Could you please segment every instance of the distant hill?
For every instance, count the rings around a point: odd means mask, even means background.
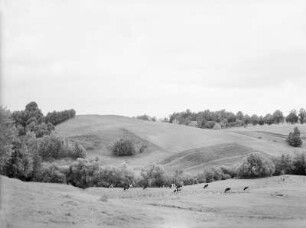
[[[128,165],[136,170],[140,170],[144,166],[154,163],[159,163],[164,165],[170,171],[177,169],[184,169],[185,172],[193,173],[201,171],[205,167],[211,165],[229,165],[239,162],[248,154],[255,151],[261,152],[270,155],[278,155],[284,153],[293,153],[297,151],[303,150],[303,148],[292,148],[286,144],[285,139],[289,132],[293,129],[292,125],[261,126],[242,128],[234,128],[223,130],[213,130],[201,129],[193,127],[160,122],[155,122],[145,121],[127,117],[111,115],[79,115],[57,126],[56,127],[56,133],[67,138],[69,140],[78,140],[87,150],[90,156],[94,157],[98,156],[107,165],[120,166],[126,160]],[[130,139],[135,143],[137,150],[144,144],[147,150],[132,157],[114,157],[111,152],[111,147],[115,141],[121,138]],[[305,138],[306,126],[299,126],[303,137]]]

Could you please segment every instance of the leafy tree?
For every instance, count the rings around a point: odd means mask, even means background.
[[[297,123],[299,118],[298,118],[296,110],[292,110],[286,118],[286,122],[288,122],[292,124]]]
[[[264,122],[269,125],[273,124],[274,120],[273,116],[270,114],[266,114],[266,116],[264,118]]]
[[[57,159],[61,157],[62,145],[62,140],[59,138],[53,135],[49,135],[51,136],[47,136],[43,137],[39,147],[39,155],[43,158],[41,159],[46,160]]]
[[[251,122],[254,126],[258,124],[259,120],[259,117],[255,114],[251,116]]]
[[[244,115],[242,111],[238,111],[236,115],[236,118],[239,120],[243,120],[244,119]]]
[[[300,136],[300,132],[298,128],[299,127],[295,127],[293,132],[290,132],[288,136],[286,141],[287,141],[288,144],[294,147],[300,147],[302,144],[303,143],[301,138]]]
[[[14,139],[15,137],[16,139],[16,128],[15,130],[12,122],[9,118],[10,113],[4,108],[0,105],[0,174],[4,174],[4,167],[6,163],[10,157],[12,152],[13,152],[12,147],[12,143]]]
[[[8,177],[12,177],[17,178],[23,180],[29,180],[32,178],[33,170],[33,160],[31,156],[28,152],[27,148],[25,144],[22,144],[19,148],[19,145],[14,147],[14,150],[10,158],[6,164],[5,167],[5,172]]]
[[[262,156],[261,154],[257,153],[251,153],[243,162],[239,169],[239,176],[241,177],[248,178],[261,177],[272,176],[275,170],[274,164],[273,164],[271,160]]]
[[[259,115],[258,122],[259,125],[264,125],[265,124],[265,120],[264,117],[260,116]]]
[[[303,153],[299,154],[296,154],[294,158],[293,157],[292,166],[292,173],[298,175],[306,175],[306,161],[305,154]]]
[[[244,121],[247,126],[250,122],[251,124],[251,117],[249,115],[245,115],[243,121],[244,119]]]
[[[301,108],[299,112],[299,119],[301,124],[303,124],[305,122],[306,116],[306,110],[302,108]]]
[[[292,174],[292,156],[288,154],[282,154],[281,156],[273,159],[273,160],[275,167],[275,171],[274,175],[275,175]]]
[[[277,110],[273,113],[272,117],[273,115],[273,119],[274,123],[278,124],[283,122],[284,121],[284,117],[283,113],[279,110]]]

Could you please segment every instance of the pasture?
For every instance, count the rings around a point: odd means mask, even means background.
[[[299,148],[295,148],[288,146],[285,140],[289,132],[293,130],[294,125],[286,124],[267,126],[253,126],[216,130],[199,129],[194,127],[158,122],[150,122],[121,116],[107,115],[102,116],[98,115],[80,115],[57,126],[56,131],[58,135],[66,137],[70,140],[79,140],[89,153],[89,157],[99,157],[104,165],[119,166],[126,160],[129,166],[138,172],[142,167],[152,164],[163,164],[168,171],[172,171],[179,168],[183,169],[187,173],[193,174],[201,172],[204,167],[219,165],[232,165],[240,163],[243,158],[248,154],[252,152],[260,152],[269,155],[280,155],[286,153],[292,153],[304,151],[305,147]],[[142,144],[147,146],[144,152],[131,157],[114,157],[111,152],[111,147],[115,141],[121,138],[128,139],[133,141],[138,149]],[[306,125],[298,125],[303,139],[305,139],[306,133]]]
[[[203,189],[204,184],[183,187],[181,192],[173,194],[173,189],[165,188],[133,188],[125,191],[121,188],[89,188],[84,190],[70,186],[58,184],[26,182],[1,176],[1,227],[17,227],[32,228],[46,227],[50,228],[71,227],[150,227],[154,228],[165,227],[299,227],[305,227],[306,198],[306,176],[286,176],[286,180],[282,181],[279,177],[275,177],[249,180],[237,179],[213,182],[207,188]],[[225,187],[231,187],[231,192],[224,194]],[[249,190],[243,191],[244,186],[249,186]]]

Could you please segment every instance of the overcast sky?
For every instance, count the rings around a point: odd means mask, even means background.
[[[1,46],[2,62],[1,71],[1,103],[11,110],[20,110],[31,101],[36,101],[43,112],[73,108],[80,114],[115,114],[131,116],[147,113],[159,117],[167,116],[176,111],[182,111],[188,108],[193,111],[226,109],[235,112],[265,114],[280,108],[286,115],[291,109],[306,108],[306,1],[286,0],[246,0],[176,1],[172,0],[154,1],[135,1],[41,0],[1,0],[2,5]]]

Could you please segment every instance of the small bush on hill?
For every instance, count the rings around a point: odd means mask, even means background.
[[[274,165],[270,159],[266,158],[264,158],[261,154],[257,153],[252,153],[244,160],[243,164],[240,167],[238,172],[240,177],[247,178],[252,178],[261,177],[272,176],[275,170],[275,169]]]
[[[86,150],[85,149],[80,143],[76,142],[74,142],[71,146],[66,148],[67,149],[63,149],[67,151],[65,155],[65,151],[64,153],[65,157],[70,157],[74,159],[81,158],[86,158],[87,154]]]
[[[119,139],[121,140],[118,141],[114,143],[112,150],[114,155],[117,156],[130,156],[135,154],[135,147],[132,141],[128,140]]]
[[[287,141],[288,144],[294,147],[300,147],[302,144],[302,140],[300,136],[300,132],[297,126],[296,128],[295,126],[293,134],[291,131],[289,134],[286,141]]]

